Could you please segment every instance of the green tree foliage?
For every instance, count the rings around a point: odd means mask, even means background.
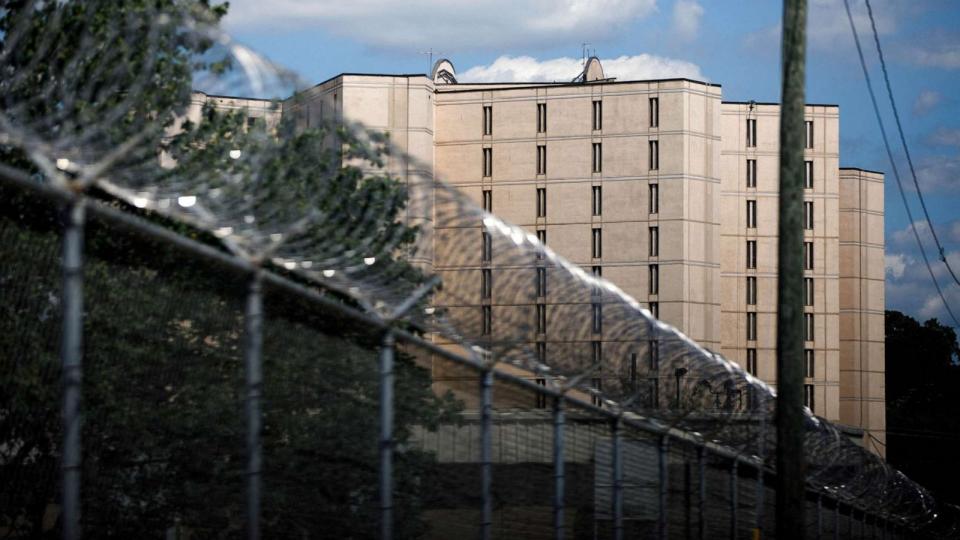
[[[933,318],[922,323],[898,311],[886,311],[887,458],[890,462],[920,484],[929,488],[940,501],[960,504],[960,469],[957,465],[957,457],[960,452],[960,350],[955,330]]]
[[[93,220],[86,231],[82,524],[87,537],[151,538],[175,526],[197,539],[239,536],[244,520],[244,424],[242,414],[242,303],[247,279],[158,243]],[[379,336],[328,310],[323,311],[281,291],[266,290],[264,420],[264,536],[273,537],[361,538],[373,536],[377,526],[377,397],[376,358]],[[59,341],[59,216],[47,203],[2,187],[0,201],[0,538],[57,537],[60,430]],[[367,246],[349,244],[363,238],[399,253],[417,232],[399,223],[406,195],[400,182],[386,175],[369,175],[343,158],[378,159],[366,143],[342,130],[249,127],[243,112],[223,113],[207,108],[202,122],[188,125],[172,140],[149,139],[177,160],[177,168],[159,172],[156,162],[136,161],[125,165],[151,168],[147,179],[209,177],[214,166],[255,195],[252,211],[259,215],[322,213],[299,233],[298,241],[347,243],[360,257]],[[459,407],[450,396],[435,396],[428,373],[407,354],[397,358],[397,532],[400,537],[416,537],[426,530],[420,511],[431,482],[432,456],[406,447],[415,426],[430,428],[452,419]],[[66,32],[57,37],[57,54],[43,53],[51,74],[60,73],[85,34],[79,24],[94,22],[102,47],[129,47],[136,58],[138,41],[111,33],[109,21],[147,14],[198,12],[215,21],[226,9],[203,2],[158,1],[50,3]],[[139,126],[180,111],[189,95],[194,55],[210,44],[178,40],[172,33],[150,46],[157,84],[144,86],[129,112],[105,138],[120,142]],[[0,41],[9,35],[12,21],[33,3],[0,1]],[[420,277],[412,267],[390,257],[376,262],[413,283]],[[147,218],[213,244],[214,237],[141,211]],[[30,168],[19,148],[0,146],[0,162]],[[57,100],[21,112],[37,118],[56,113]],[[28,66],[40,42],[18,51],[15,66]],[[52,13],[31,11],[31,28],[40,33]],[[267,156],[254,164],[226,157],[238,147],[248,155]],[[10,87],[9,104],[28,86]],[[85,104],[94,116],[101,102]]]

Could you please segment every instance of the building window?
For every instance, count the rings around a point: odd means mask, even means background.
[[[652,409],[656,409],[659,405],[658,386],[659,380],[656,378],[648,378],[649,390],[649,396],[648,407]]]
[[[814,329],[814,314],[810,313],[804,313],[805,329],[805,340],[811,342],[815,340]]]
[[[748,188],[755,188],[757,179],[757,163],[755,159],[748,159],[746,162],[746,184]]]
[[[547,129],[547,103],[537,103],[537,133],[545,133]]]
[[[545,393],[541,391],[536,391],[536,401],[535,406],[539,409],[545,409],[547,404],[547,397]],[[546,387],[546,378],[536,378],[536,384],[542,387]]]
[[[805,377],[812,379],[815,377],[815,354],[813,349],[804,349],[805,369]]]
[[[746,283],[746,305],[757,305],[757,278],[754,276],[748,276]]]
[[[592,186],[592,216],[598,216],[602,215],[602,186]]]
[[[492,295],[492,271],[489,269],[481,269],[481,298],[486,299],[490,299]]]
[[[804,268],[807,270],[814,270],[814,242],[804,242]]]
[[[592,386],[597,391],[591,394],[591,404],[598,407],[602,407],[602,399],[599,392],[602,392],[602,378],[596,377],[592,379]]]
[[[814,385],[810,384],[804,384],[804,405],[814,412]]]
[[[658,140],[650,140],[649,143],[649,170],[657,170],[659,167],[659,163]]]
[[[596,303],[592,303],[592,329],[593,333],[598,333],[602,332],[602,304]]]
[[[602,266],[592,266],[592,272],[594,277],[598,279],[602,278]],[[595,285],[592,290],[592,296],[602,296],[602,287],[599,285]]]
[[[487,232],[482,232],[482,261],[486,262],[490,262],[492,259],[492,235]]]
[[[655,295],[659,294],[659,265],[653,264],[649,265],[648,274],[649,278],[648,289],[648,294]]]
[[[536,213],[537,217],[541,218],[546,217],[547,211],[546,188],[536,188]]]
[[[746,124],[746,147],[757,147],[756,128],[756,119],[747,119]]]
[[[659,369],[659,342],[656,340],[649,340],[648,345],[648,367],[651,372],[657,372]]]
[[[602,257],[602,230],[598,228],[594,228],[592,231],[592,257],[597,259]]]
[[[602,143],[592,143],[593,153],[593,172],[598,173],[602,172]]]
[[[747,372],[754,376],[758,375],[757,374],[757,349],[753,348],[749,348],[746,352],[746,362]]]
[[[805,168],[804,187],[807,189],[812,189],[814,186],[814,176],[813,161],[805,161]]]
[[[598,100],[593,100],[593,130],[602,130],[602,101]]]
[[[659,302],[649,302],[648,307],[649,305],[649,310],[654,318],[659,318]]]
[[[492,213],[492,190],[488,189],[484,189],[482,192],[482,197],[483,209],[487,212]]]
[[[658,184],[649,184],[649,207],[648,209],[650,214],[657,214],[659,211],[659,193]]]
[[[814,134],[813,121],[805,121],[805,135],[806,133],[805,142],[805,148],[812,149],[814,145]]]
[[[746,214],[747,228],[756,228],[756,215],[757,211],[756,208],[757,202],[754,200],[747,200],[746,203]]]
[[[804,228],[808,230],[814,230],[814,203],[811,201],[804,201]]]
[[[492,309],[490,305],[482,306],[482,335],[490,335],[492,332]]]
[[[536,322],[537,334],[545,334],[546,332],[547,319],[546,318],[546,304],[536,304]]]
[[[658,127],[659,123],[659,100],[657,97],[649,98],[649,105],[650,127]]]
[[[537,296],[541,298],[546,297],[547,287],[547,268],[539,267],[536,269],[537,277],[536,281],[537,285]]]
[[[814,282],[813,278],[804,278],[804,306],[814,306]]]
[[[656,226],[651,226],[648,233],[649,255],[651,257],[659,257],[659,228]]]
[[[756,269],[757,265],[757,242],[754,240],[748,240],[746,244],[747,251],[746,258],[746,265],[748,269]]]
[[[492,177],[492,148],[483,148],[483,177]]]
[[[492,135],[492,106],[483,106],[483,135]]]
[[[749,312],[745,315],[747,316],[746,339],[749,341],[755,341],[757,338],[757,313],[753,312]]]
[[[546,246],[547,240],[547,234],[546,230],[540,230],[536,231],[538,241],[539,241],[542,246]],[[538,259],[543,259],[543,251],[538,249],[537,256]]]
[[[547,171],[547,154],[546,145],[537,145],[537,175],[545,175]]]

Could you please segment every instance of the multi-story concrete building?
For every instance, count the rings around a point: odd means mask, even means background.
[[[458,83],[450,61],[437,61],[432,76],[341,74],[282,104],[282,114],[293,114],[302,127],[346,120],[388,132],[399,152],[390,157],[386,169],[405,182],[438,178],[460,189],[489,211],[530,231],[565,258],[614,282],[657,315],[705,347],[720,352],[760,378],[775,384],[775,309],[776,305],[779,105],[770,103],[724,102],[720,85],[689,80],[621,81],[605,78],[599,60],[591,58],[578,78],[570,83]],[[806,398],[811,410],[827,419],[865,430],[868,436],[884,441],[883,356],[883,178],[880,173],[840,168],[839,109],[834,105],[808,105],[805,206]],[[489,340],[513,330],[519,313],[530,318],[529,346],[545,357],[583,357],[600,354],[627,354],[626,344],[607,341],[600,327],[573,337],[552,332],[547,321],[568,315],[570,307],[539,293],[518,304],[516,293],[503,303],[494,278],[492,287],[481,286],[498,263],[484,257],[480,230],[437,224],[430,198],[419,196],[407,215],[421,226],[421,262],[451,282],[475,284],[446,309],[475,312]]]

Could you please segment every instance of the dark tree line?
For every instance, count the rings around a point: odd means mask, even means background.
[[[927,488],[941,501],[960,505],[960,362],[960,348],[955,330],[933,318],[922,323],[898,311],[886,311],[886,388],[887,410],[887,458],[890,463]]]
[[[193,258],[171,247],[91,218],[86,231],[83,409],[82,525],[87,538],[158,538],[175,527],[194,538],[239,537],[244,520],[244,460],[242,306],[247,277]],[[364,538],[374,536],[378,526],[376,357],[380,336],[341,316],[270,288],[266,290],[264,352],[264,537]],[[60,438],[59,328],[60,278],[60,214],[48,201],[0,186],[0,538],[57,538]],[[389,238],[399,249],[413,240],[417,231],[400,224],[405,194],[402,184],[387,175],[369,175],[339,158],[371,155],[361,142],[338,130],[280,130],[280,139],[263,139],[265,126],[247,126],[243,112],[221,113],[208,108],[203,121],[167,141],[157,129],[146,142],[179,158],[183,179],[212,167],[231,167],[244,182],[256,181],[265,213],[285,204],[301,213],[306,202],[348,224],[355,210],[379,219],[365,224],[374,237]],[[397,535],[406,538],[424,534],[423,502],[434,484],[434,457],[406,446],[415,426],[430,428],[452,419],[459,406],[451,399],[433,394],[429,373],[406,354],[397,357],[397,464],[395,468]],[[109,33],[109,21],[148,13],[199,14],[214,22],[225,13],[226,5],[212,6],[206,1],[140,0],[129,2],[50,2],[30,14],[31,32],[38,33],[12,56],[13,68],[30,65],[51,10],[62,9],[63,33],[54,52],[40,59],[40,77],[56,77],[69,64],[71,41],[78,48],[92,20],[104,47],[141,47],[146,42]],[[121,141],[145,123],[180,112],[190,94],[192,62],[210,43],[180,41],[172,34],[159,40],[160,50],[153,49],[157,84],[144,87],[134,107],[106,136]],[[258,143],[274,147],[258,170],[243,170],[242,161],[224,162],[229,149],[255,150]],[[39,4],[0,0],[0,51],[18,14]],[[211,235],[142,211],[141,216],[212,245],[219,244]],[[0,146],[1,163],[31,169],[31,163],[16,146]],[[39,118],[57,111],[57,101],[23,112]],[[320,223],[301,232],[301,240],[332,232]],[[397,273],[416,279],[417,273],[398,260],[376,263],[398,265]],[[102,202],[137,212],[103,193],[93,192]],[[32,86],[5,88],[11,102]],[[174,173],[144,170],[147,177],[161,178]],[[96,115],[98,103],[88,103],[82,114]],[[338,152],[317,151],[332,139]],[[132,166],[150,168],[142,159]],[[37,88],[51,81],[34,80]]]

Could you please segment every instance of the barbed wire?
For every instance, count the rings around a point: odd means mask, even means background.
[[[39,2],[8,14],[1,59],[0,143],[25,155],[44,183],[77,193],[97,188],[129,204],[205,231],[236,256],[345,296],[384,321],[399,321],[428,336],[440,346],[589,399],[625,417],[641,418],[665,429],[676,429],[724,446],[773,470],[775,390],[730,360],[697,344],[680,330],[660,320],[611,281],[591,274],[556,253],[533,234],[486,211],[445,179],[432,177],[432,165],[404,152],[386,135],[336,116],[297,122],[305,110],[310,86],[294,74],[235,41],[206,18],[172,8],[137,16],[107,2]],[[879,510],[917,528],[937,522],[938,507],[929,493],[807,409],[805,444],[809,486],[843,501]],[[191,86],[156,90],[157,77],[186,77]],[[118,15],[105,26],[92,23],[98,8]],[[392,169],[388,159],[404,164],[402,172]]]

